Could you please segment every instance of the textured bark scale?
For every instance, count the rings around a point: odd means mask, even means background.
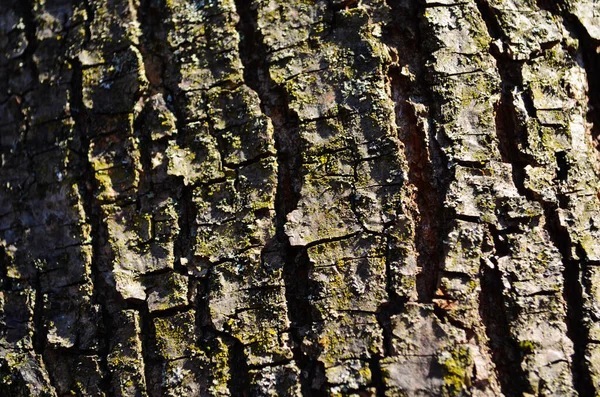
[[[600,396],[600,78],[600,4],[595,0],[81,0],[1,0],[0,11],[0,395],[13,396],[508,396]]]

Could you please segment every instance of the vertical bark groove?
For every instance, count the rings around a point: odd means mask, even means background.
[[[502,389],[502,393],[507,397],[521,396],[530,391],[524,379],[526,374],[520,367],[522,355],[516,342],[512,339],[505,310],[505,301],[503,295],[502,277],[496,261],[492,269],[489,264],[482,263],[482,282],[480,298],[481,302],[479,309],[482,320],[485,326],[487,335],[489,339],[493,359]],[[502,243],[501,238],[497,231],[492,231],[496,249],[499,255],[508,253],[506,244]]]
[[[98,352],[101,371],[104,375],[98,388],[105,393],[110,393],[110,380],[107,365],[108,350],[111,336],[110,315],[104,302],[105,292],[109,290],[98,269],[101,233],[102,234],[100,209],[94,196],[97,186],[94,176],[94,170],[87,155],[90,149],[90,140],[86,133],[88,120],[82,97],[82,78],[82,66],[80,60],[73,60],[73,75],[72,90],[74,94],[72,99],[75,130],[79,137],[82,147],[81,160],[84,167],[80,189],[82,195],[85,214],[87,221],[91,227],[90,233],[92,249],[91,274],[92,282],[94,287],[93,296],[94,301],[100,306],[101,312],[100,336],[102,337]]]
[[[284,276],[286,301],[291,324],[290,333],[292,340],[292,348],[294,360],[299,367],[301,389],[304,396],[319,396],[322,391],[315,390],[311,385],[316,368],[316,361],[304,353],[302,347],[304,335],[313,323],[311,306],[307,297],[310,293],[309,276],[310,262],[305,248],[292,247],[284,231],[287,215],[297,208],[301,181],[300,163],[301,159],[299,132],[299,117],[290,109],[285,92],[270,77],[267,61],[269,51],[264,44],[264,38],[258,29],[256,4],[236,0],[236,6],[240,19],[237,27],[240,34],[240,53],[243,66],[245,83],[259,95],[261,111],[273,122],[278,167],[277,188],[275,199],[275,212],[277,247],[284,262]]]

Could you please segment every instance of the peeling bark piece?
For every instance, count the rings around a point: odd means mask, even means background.
[[[89,7],[93,13],[94,17],[90,24],[90,38],[94,44],[102,44],[104,50],[108,53],[122,48],[128,45],[136,45],[139,43],[138,38],[140,34],[137,18],[137,12],[136,3],[128,0],[92,0]]]
[[[43,362],[40,356],[31,352],[25,352],[21,353],[8,351],[0,347],[0,373],[1,379],[0,386],[2,390],[15,395],[26,395],[38,397],[53,397],[57,396],[56,390],[52,385]]]
[[[291,358],[291,352],[289,344],[287,310],[284,292],[280,273],[271,274],[272,281],[263,285],[253,285],[253,278],[261,279],[249,263],[238,262],[219,265],[213,269],[213,275],[210,280],[212,288],[209,297],[209,303],[210,315],[212,323],[217,330],[231,333],[243,344],[249,365],[262,365],[280,362]]]
[[[351,184],[343,179],[334,177],[324,179],[312,180],[306,180],[301,193],[305,198],[296,210],[287,215],[286,232],[290,238],[291,245],[305,245],[330,238],[337,238],[350,235],[359,231],[360,227],[350,206],[350,198],[352,194]]]
[[[167,137],[173,136],[177,131],[176,118],[172,111],[168,108],[163,95],[159,94],[156,94],[149,98],[141,112],[140,117],[142,121],[142,126],[143,132],[153,140],[158,140]]]
[[[56,292],[51,292],[43,295],[43,316],[47,333],[47,341],[51,348],[97,348],[97,321],[100,317],[96,307],[91,304],[91,286],[88,282],[83,284],[68,286],[60,289]]]
[[[52,350],[48,350],[44,352],[48,372],[54,381],[55,389],[59,395],[85,395],[102,397],[106,395],[101,389],[100,384],[104,374],[102,370],[99,356],[81,355],[77,355],[66,358]]]
[[[479,272],[479,268],[481,259],[484,255],[484,250],[489,252],[491,245],[484,226],[482,224],[457,220],[452,230],[448,235],[445,246],[446,251],[444,267],[445,271],[456,273],[462,273],[468,276],[475,277]]]
[[[117,113],[131,111],[139,95],[145,88],[147,84],[143,72],[143,63],[139,51],[131,46],[128,50],[111,54],[101,65],[83,68],[83,103],[85,107],[99,113]]]
[[[195,326],[195,316],[193,312],[188,311],[171,316],[155,318],[153,321],[155,330],[155,335],[157,343],[157,353],[167,360],[174,360],[189,356],[202,355],[203,353],[196,345],[197,336]]]
[[[387,294],[385,290],[385,240],[375,236],[360,235],[339,241],[321,244],[311,247],[307,250],[309,258],[313,265],[309,277],[313,282],[311,294],[311,302],[317,309],[322,319],[334,318],[339,312],[352,311],[377,312],[380,305],[387,301]]]
[[[34,330],[33,318],[34,314],[35,296],[36,292],[31,289],[26,289],[21,291],[4,291],[0,292],[0,344],[3,348],[8,349],[13,346],[26,350],[31,350],[33,347],[32,335]]]
[[[230,179],[225,182],[213,184],[196,190],[194,199],[197,210],[197,217],[196,221],[199,227],[196,239],[195,255],[201,260],[215,262],[233,259],[237,254],[257,261],[260,249],[274,234],[274,227],[271,215],[274,211],[275,165],[271,158],[267,158],[250,164],[238,170],[235,179]]]
[[[261,369],[249,370],[250,384],[250,388],[249,392],[255,395],[297,397],[302,396],[299,379],[300,375],[299,371],[296,366],[287,364],[273,367],[265,367]]]
[[[206,357],[200,356],[184,357],[167,362],[163,373],[161,381],[163,388],[163,395],[174,397],[184,395],[208,395],[209,381],[206,375],[208,363]]]
[[[441,100],[436,102],[436,112],[440,115],[436,121],[445,139],[440,136],[438,140],[451,160],[478,162],[496,161],[500,158],[496,144],[493,105],[497,100],[499,77],[494,65],[494,60],[486,51],[491,40],[474,2],[463,2],[451,6],[433,5],[426,9],[423,22],[426,26],[426,31],[432,33],[426,40],[432,59],[430,63],[430,78],[433,85],[433,91]],[[465,22],[459,22],[463,17]]]
[[[600,10],[597,3],[592,0],[570,0],[566,1],[569,7],[569,11],[578,18],[580,22],[585,28],[589,35],[596,40],[600,40]]]
[[[147,299],[148,307],[150,312],[159,311],[182,307],[188,305],[188,277],[175,273],[171,273],[164,275],[152,276],[147,284],[149,285],[147,291]]]
[[[383,336],[375,315],[367,313],[349,311],[338,315],[334,323],[327,321],[315,324],[315,335],[305,340],[303,348],[307,350],[314,348],[319,352],[318,359],[324,365],[327,382],[339,381],[340,390],[348,390],[353,386],[365,387],[369,382],[371,377],[366,374],[370,372],[368,360],[374,356],[381,355],[382,351]],[[351,375],[340,383],[342,371]]]
[[[167,174],[178,176],[183,177],[184,183],[188,185],[199,183],[206,183],[224,177],[223,167],[217,141],[209,132],[209,126],[207,122],[195,122],[187,125],[183,131],[185,141],[185,146],[181,147],[174,141],[170,141],[165,154],[168,160]]]
[[[139,314],[133,310],[124,310],[118,314],[115,319],[116,329],[115,336],[111,339],[110,352],[107,357],[108,369],[113,373],[111,385],[113,393],[117,396],[146,396],[146,381],[144,373],[144,362],[142,354],[142,350],[140,320]]]
[[[532,58],[550,43],[559,42],[562,38],[562,29],[558,22],[554,19],[549,11],[540,9],[536,1],[530,0],[485,0],[494,12],[494,16],[498,25],[500,25],[503,32],[507,37],[504,43],[507,48],[505,50],[510,57],[515,60],[527,60]]]
[[[488,380],[485,373],[491,371],[491,366],[482,359],[484,355],[476,345],[469,343],[464,330],[455,327],[439,319],[434,315],[432,306],[413,304],[406,306],[403,314],[392,317],[392,341],[395,352],[395,357],[385,358],[382,362],[383,377],[388,395],[396,393],[411,395],[459,395],[470,389],[473,384]],[[499,391],[492,386],[477,390],[477,395],[486,396],[496,395]]]
[[[171,82],[184,91],[206,90],[221,83],[225,82],[230,85],[236,85],[241,83],[242,77],[240,72],[242,67],[237,51],[239,43],[239,37],[235,29],[239,16],[234,12],[235,8],[232,0],[217,2],[210,2],[198,3],[187,0],[177,0],[166,4],[176,29],[168,31],[168,40],[173,52],[178,57],[179,70],[176,77],[178,81]]]
[[[265,44],[275,52],[276,51],[292,47],[308,39],[311,28],[315,25],[319,26],[324,29],[323,20],[326,14],[327,3],[324,1],[316,1],[314,8],[302,7],[300,1],[284,2],[272,0],[261,0],[259,4],[261,16],[258,20],[258,27],[265,37]],[[283,16],[290,16],[290,18],[283,18]]]
[[[130,126],[125,126],[128,130],[122,131],[118,134],[95,138],[90,145],[90,150],[88,156],[94,170],[98,188],[95,196],[102,201],[112,201],[130,197],[139,184],[140,158],[137,142],[130,134]]]
[[[133,206],[120,207],[114,206],[103,206],[106,212],[105,219],[107,224],[109,237],[107,246],[110,250],[112,265],[111,270],[116,284],[116,288],[124,299],[132,298],[142,300],[146,299],[145,289],[139,276],[150,272],[167,269],[172,269],[174,265],[173,237],[177,232],[177,216],[171,204],[167,201],[159,204],[152,214],[139,213]]]

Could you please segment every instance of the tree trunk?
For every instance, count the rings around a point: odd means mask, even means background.
[[[600,4],[593,0],[48,0],[0,0],[0,396],[586,396],[600,395],[600,191],[598,139],[600,130]]]

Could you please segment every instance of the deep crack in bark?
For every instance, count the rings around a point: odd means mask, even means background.
[[[268,52],[262,35],[257,26],[257,14],[255,2],[249,5],[240,0],[235,0],[240,20],[237,27],[240,34],[240,55],[244,68],[244,82],[259,95],[261,111],[272,121],[278,165],[278,180],[275,202],[276,238],[284,264],[284,277],[288,315],[291,322],[290,334],[293,342],[292,348],[294,359],[301,372],[300,377],[301,388],[304,396],[321,396],[325,390],[314,390],[311,385],[317,366],[317,360],[302,351],[303,337],[314,321],[312,317],[312,308],[309,301],[310,287],[309,275],[311,264],[305,247],[292,246],[284,230],[287,215],[296,208],[300,197],[299,193],[301,184],[301,153],[298,149],[302,147],[299,134],[300,123],[297,115],[289,108],[287,96],[282,88],[272,81],[265,56]]]

